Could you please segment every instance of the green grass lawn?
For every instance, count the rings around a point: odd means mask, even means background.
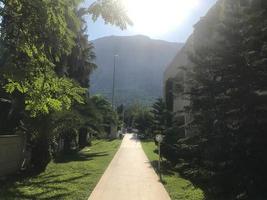
[[[204,194],[202,190],[193,186],[191,182],[187,180],[180,177],[178,173],[173,170],[172,169],[169,165],[165,164],[164,164],[162,168],[163,180],[164,185],[170,196],[172,200],[204,200]],[[142,144],[144,150],[148,158],[151,162],[153,166],[157,166],[158,155],[153,151],[157,148],[155,145],[153,141],[149,142],[147,141],[143,141]]]
[[[46,171],[35,177],[24,179],[19,179],[4,181],[0,182],[0,200],[48,200],[52,199],[77,200],[86,200],[94,188],[116,152],[121,142],[118,140],[110,141],[98,140],[93,142],[92,147],[87,147],[79,153],[75,153],[63,157],[58,163],[51,162],[48,166]]]

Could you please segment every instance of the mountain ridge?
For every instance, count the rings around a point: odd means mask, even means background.
[[[134,39],[135,38],[142,38],[154,41],[167,43],[179,45],[184,45],[184,42],[175,42],[159,39],[155,39],[145,35],[139,34],[135,35],[125,36],[121,36],[111,35],[102,37],[95,39],[92,41],[93,43],[104,39],[118,38],[122,39],[125,38],[129,39],[130,38]]]
[[[150,103],[162,95],[163,79],[163,73],[172,60],[183,45],[183,43],[178,43],[161,40],[155,40],[143,35],[136,35],[132,36],[108,36],[94,40],[93,43],[95,48],[96,58],[95,62],[98,66],[98,67],[91,77],[91,88],[90,90],[92,94],[101,94],[105,96],[109,99],[111,99],[113,78],[114,55],[119,55],[116,58],[116,76],[115,87],[116,105],[123,104],[129,104],[138,101],[143,104],[148,104]]]

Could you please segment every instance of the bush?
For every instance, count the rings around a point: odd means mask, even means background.
[[[165,136],[161,147],[161,151],[163,156],[164,157],[175,165],[178,161],[178,154],[176,144],[179,139],[183,136],[183,130],[176,127],[174,127],[169,129],[165,132]],[[155,143],[157,144],[156,140]]]

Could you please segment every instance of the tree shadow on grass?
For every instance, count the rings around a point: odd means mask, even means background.
[[[34,172],[22,173],[14,175],[8,177],[4,180],[0,181],[0,199],[8,200],[23,199],[27,199],[32,200],[37,199],[43,200],[64,199],[68,196],[72,194],[71,189],[67,188],[65,183],[71,183],[75,184],[78,180],[90,175],[90,173],[79,171],[80,175],[70,174],[70,177],[66,177],[66,174],[51,172],[46,172],[39,174]],[[58,163],[65,163],[79,161],[87,161],[92,160],[97,157],[108,156],[109,154],[105,151],[100,152],[89,153],[85,152],[73,152],[67,155],[63,155],[57,158],[58,159],[53,162]]]
[[[161,167],[160,172],[159,174],[158,165],[158,161],[156,160],[155,160],[148,162],[151,164],[151,168],[155,169],[154,170],[158,175],[161,174],[161,179],[159,179],[159,183],[160,182],[165,185],[168,182],[164,181],[164,176],[174,176],[175,174],[175,173],[172,169],[167,161],[162,161],[161,163]]]
[[[161,174],[163,175],[167,175],[172,176],[170,175],[175,175],[174,170],[173,172],[168,162],[166,161],[161,161]],[[154,160],[150,162],[151,165],[157,173],[159,173],[158,168],[158,161],[156,160]]]
[[[57,187],[50,187],[49,190],[37,193],[31,194],[26,194],[20,191],[19,189],[15,188],[3,194],[1,194],[1,197],[4,197],[4,200],[16,200],[14,199],[22,200],[20,199],[27,200],[48,200],[63,199],[71,194],[71,192],[67,192],[67,189],[62,190],[64,189]],[[52,195],[48,197],[44,197],[44,195],[48,195],[46,194],[51,193]],[[53,191],[57,191],[57,193],[60,192],[59,194],[54,194],[53,196]]]
[[[61,155],[56,158],[55,158],[54,162],[57,163],[64,163],[76,161],[87,161],[92,160],[96,157],[101,157],[110,155],[106,152],[108,151],[102,151],[104,152],[88,153],[78,153],[76,152],[70,153],[66,155]]]
[[[52,180],[51,178],[47,179],[46,178],[48,177],[44,177],[45,180],[36,181],[32,181],[29,185],[35,184],[34,185],[34,186],[41,187],[44,185],[49,184],[60,184],[64,183],[73,182],[82,178],[86,176],[88,176],[92,173],[83,173],[82,175],[70,177],[65,179],[58,179]],[[64,175],[65,174],[60,174],[56,176],[53,177],[55,178],[59,177]],[[47,186],[47,188],[50,188],[50,186]],[[25,185],[27,185],[26,183]]]
[[[35,179],[31,177],[26,178],[20,175],[14,176],[8,178],[4,181],[0,181],[0,199],[8,200],[21,199],[27,199],[31,200],[35,199],[46,200],[60,199],[64,199],[72,193],[70,189],[66,187],[64,183],[68,183],[72,182],[74,183],[80,179],[84,178],[86,176],[90,175],[90,173],[84,173],[81,175],[72,176],[64,179],[65,178],[61,179],[64,174],[53,174],[53,172],[42,174]]]

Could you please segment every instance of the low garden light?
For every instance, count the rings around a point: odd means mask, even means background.
[[[162,182],[161,169],[160,170],[161,167],[161,163],[160,165],[161,159],[161,154],[160,147],[163,140],[163,135],[159,134],[157,134],[155,138],[158,144],[158,153],[159,157],[158,162],[158,171],[160,179]]]

